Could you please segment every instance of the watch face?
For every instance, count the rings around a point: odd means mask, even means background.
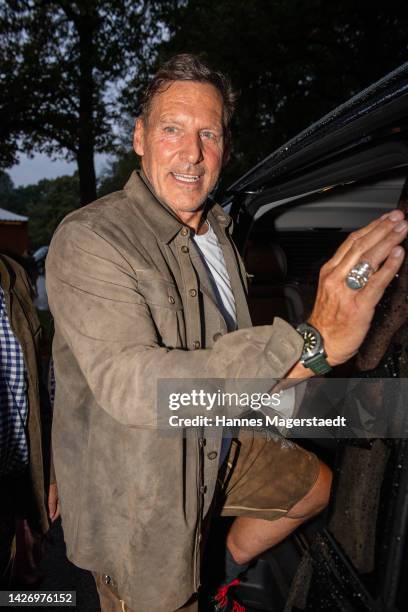
[[[304,342],[301,359],[300,360],[303,365],[311,369],[315,373],[319,375],[325,374],[331,370],[331,367],[327,361],[322,338],[318,330],[308,323],[302,323],[297,328],[298,333],[302,336]]]
[[[306,329],[303,333],[304,341],[304,345],[303,352],[305,356],[314,356],[318,351],[318,339],[314,331],[310,329]]]
[[[313,327],[306,323],[304,323],[298,326],[297,330],[302,336],[304,340],[304,345],[302,353],[302,361],[307,360],[317,355],[322,352],[322,340],[320,335],[318,331]]]

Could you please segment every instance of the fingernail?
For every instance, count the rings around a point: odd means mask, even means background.
[[[391,252],[391,255],[396,258],[400,258],[404,253],[404,249],[403,248],[398,246],[399,247],[395,247]]]
[[[408,223],[405,221],[401,221],[401,222],[397,224],[394,228],[394,231],[397,232],[401,232],[405,230],[408,226]]]
[[[397,221],[403,218],[402,212],[398,210],[395,210],[389,214],[389,219],[392,221]]]

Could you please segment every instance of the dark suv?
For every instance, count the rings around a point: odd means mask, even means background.
[[[232,185],[226,194],[224,205],[235,220],[235,239],[242,253],[250,278],[249,300],[254,324],[270,323],[274,314],[297,324],[306,320],[314,299],[319,269],[350,232],[396,206],[408,211],[408,62],[341,106],[269,156]],[[335,474],[333,492],[328,510],[277,547],[263,555],[249,573],[247,582],[241,589],[241,597],[249,609],[271,611],[307,610],[312,611],[402,611],[408,609],[408,462],[407,425],[404,411],[397,433],[384,437],[366,436],[362,439],[318,439],[299,441],[311,448],[331,466]],[[408,373],[408,265],[406,261],[378,307],[371,331],[358,357],[334,375],[350,378],[397,379],[402,385]]]

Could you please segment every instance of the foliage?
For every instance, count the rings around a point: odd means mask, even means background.
[[[111,163],[109,167],[100,178],[98,190],[98,195],[102,196],[115,191],[121,190],[129,178],[131,173],[139,166],[139,162],[133,150],[122,149],[117,155]]]
[[[79,206],[79,186],[78,175],[58,177],[52,180],[44,179],[34,185],[14,188],[10,191],[3,191],[2,184],[10,185],[4,177],[5,173],[0,173],[0,206],[19,214],[29,216],[28,231],[32,250],[49,243],[56,228],[64,216]]]
[[[0,207],[7,209],[7,201],[12,197],[14,186],[12,181],[9,175],[5,172],[0,169]]]
[[[324,0],[250,0],[192,0],[178,3],[178,11],[164,4],[159,16],[167,25],[171,36],[159,48],[157,64],[178,52],[192,52],[201,54],[215,67],[228,73],[240,95],[234,124],[235,148],[227,174],[227,183],[264,157],[308,125],[355,93],[406,61],[408,44],[408,3],[404,0],[371,0],[331,2]]]
[[[17,151],[43,151],[52,155],[63,154],[78,161],[82,204],[96,197],[96,185],[93,160],[94,151],[117,152],[117,159],[101,179],[100,193],[121,187],[133,166],[133,157],[118,139],[128,117],[136,115],[141,90],[156,67],[175,52],[192,52],[201,54],[215,67],[229,74],[240,96],[233,128],[235,146],[230,163],[224,174],[224,187],[292,136],[352,95],[406,60],[408,43],[408,3],[404,0],[372,0],[329,2],[321,0],[173,0],[4,0],[0,5],[0,166],[6,167],[14,162]]]
[[[155,2],[146,0],[6,0],[0,4],[0,162],[4,168],[15,162],[17,151],[41,151],[51,155],[63,155],[78,162],[82,203],[89,201],[97,195],[93,158],[96,151],[113,151],[115,142],[113,126],[120,124],[119,105],[121,90],[131,75],[135,84],[146,71],[147,60],[152,57],[152,47],[160,40],[161,24],[149,17]]]

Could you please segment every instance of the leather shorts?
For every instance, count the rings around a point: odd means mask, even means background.
[[[239,437],[232,440],[229,453],[220,471],[216,506],[221,516],[244,516],[269,520],[275,520],[283,516],[307,494],[318,478],[321,463],[317,457],[286,438],[275,436],[271,438],[269,434],[245,430],[241,430]]]

